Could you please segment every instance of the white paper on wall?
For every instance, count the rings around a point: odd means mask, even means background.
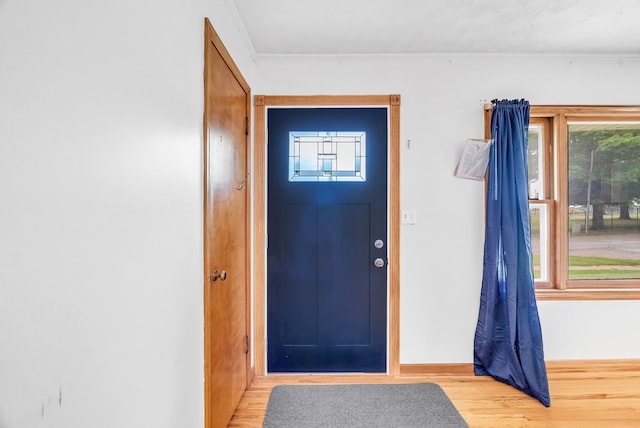
[[[457,177],[483,181],[489,160],[490,147],[493,141],[494,140],[467,139],[465,146],[456,169],[455,176]]]

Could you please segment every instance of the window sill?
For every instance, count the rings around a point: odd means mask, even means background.
[[[576,288],[565,290],[551,289],[536,289],[536,298],[538,301],[549,300],[640,300],[640,288],[626,289],[581,289]]]

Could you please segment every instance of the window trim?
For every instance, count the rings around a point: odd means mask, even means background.
[[[557,221],[557,219],[568,218],[568,187],[558,183],[568,183],[568,154],[567,133],[561,130],[567,129],[567,122],[578,120],[601,121],[640,121],[640,106],[611,106],[541,105],[537,106],[531,105],[530,110],[530,123],[543,123],[545,136],[550,141],[545,166],[545,198],[535,202],[547,204],[551,232],[549,236],[549,282],[536,281],[536,296],[538,300],[640,300],[640,279],[616,280],[614,285],[604,287],[601,280],[569,280],[567,267],[568,239],[568,221]],[[491,124],[492,104],[486,104],[484,108],[484,138],[491,138]]]

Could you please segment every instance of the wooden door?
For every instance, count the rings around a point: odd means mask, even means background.
[[[247,374],[249,365],[248,342],[249,225],[248,204],[248,124],[249,89],[224,47],[207,19],[205,26],[205,77],[204,152],[205,193],[204,198],[204,235],[205,377],[205,424],[207,428],[226,427],[247,385]]]
[[[268,110],[268,222],[267,283],[268,371],[273,372],[385,372],[387,341],[387,157],[388,145],[387,108],[273,108]]]

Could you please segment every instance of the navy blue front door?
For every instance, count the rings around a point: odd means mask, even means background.
[[[386,372],[387,302],[387,108],[273,108],[268,110],[268,207],[267,300],[268,372]]]

